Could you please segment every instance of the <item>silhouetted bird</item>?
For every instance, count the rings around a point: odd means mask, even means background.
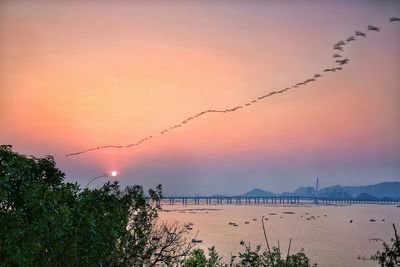
[[[346,58],[342,60],[337,60],[335,61],[341,65],[347,64],[350,60],[347,58]]]
[[[345,45],[346,43],[342,40],[341,40],[335,44],[338,44],[336,45],[342,46],[340,45]]]
[[[338,50],[343,51],[343,49],[340,45],[336,44],[333,46],[334,51],[335,50]]]
[[[380,31],[379,27],[374,26],[372,25],[368,25],[368,30],[371,31],[375,31],[379,32]]]
[[[323,76],[319,74],[315,74],[314,77],[314,78],[318,78]]]
[[[333,58],[336,58],[343,57],[339,54],[335,53],[334,55],[333,53]]]
[[[400,21],[400,18],[395,17],[391,17],[390,19],[389,17],[389,22],[391,22]]]
[[[355,41],[356,40],[354,36],[350,36],[350,37],[346,39],[347,44],[348,43],[352,41]]]
[[[363,32],[359,31],[355,31],[355,35],[357,36],[361,36],[366,37],[366,34]]]

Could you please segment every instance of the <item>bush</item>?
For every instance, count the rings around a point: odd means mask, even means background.
[[[184,267],[209,267],[232,266],[246,266],[251,267],[256,266],[271,267],[305,267],[318,266],[315,264],[311,265],[310,261],[306,255],[305,255],[303,250],[301,250],[295,254],[291,255],[287,252],[286,258],[283,258],[279,247],[273,247],[272,250],[267,250],[262,251],[260,244],[253,250],[250,245],[242,241],[240,244],[244,250],[236,255],[232,255],[229,263],[224,262],[215,249],[215,247],[209,248],[208,259],[202,249],[196,249],[192,251],[188,259],[184,263]]]
[[[250,244],[247,244],[242,241],[241,244],[244,248],[244,252],[240,252],[238,258],[240,263],[236,266],[263,266],[267,267],[271,266],[280,267],[303,267],[318,266],[315,264],[311,265],[310,261],[306,255],[305,255],[303,250],[301,250],[295,254],[290,255],[288,250],[286,257],[284,259],[279,247],[272,247],[271,250],[266,249],[263,251],[261,251],[261,246],[259,245],[252,251]]]
[[[214,246],[210,248],[209,249],[208,258],[206,257],[204,252],[203,250],[198,248],[193,250],[190,254],[189,258],[184,262],[184,266],[187,267],[212,267],[225,266],[222,261],[222,257],[219,256]]]

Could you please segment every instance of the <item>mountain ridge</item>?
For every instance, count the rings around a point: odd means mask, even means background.
[[[356,198],[363,194],[368,195],[374,198],[383,198],[400,199],[400,182],[394,181],[389,182],[383,182],[375,184],[362,186],[349,186],[335,185],[320,189],[317,193],[317,196],[322,197],[347,198]],[[275,193],[258,188],[255,188],[250,191],[245,193],[239,196],[248,197],[264,197],[284,195],[290,196],[295,196],[312,197],[316,195],[314,187],[300,187],[290,193],[291,192],[287,192],[282,194]]]

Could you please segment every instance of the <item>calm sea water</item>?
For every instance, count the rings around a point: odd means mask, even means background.
[[[379,266],[374,262],[358,261],[357,256],[368,256],[373,254],[381,247],[381,243],[370,242],[370,238],[378,238],[388,241],[395,235],[391,224],[395,223],[400,230],[400,208],[395,205],[349,205],[345,206],[323,205],[272,206],[264,205],[260,206],[216,205],[189,205],[183,206],[179,204],[171,205],[163,204],[163,210],[160,214],[160,219],[169,222],[178,221],[182,223],[192,222],[194,224],[192,234],[198,233],[197,238],[204,241],[198,246],[205,249],[214,245],[226,261],[230,258],[231,253],[235,253],[240,249],[239,242],[243,240],[254,245],[260,244],[265,248],[265,244],[261,222],[262,215],[269,219],[265,222],[269,243],[276,246],[279,240],[281,250],[286,252],[290,238],[293,238],[291,252],[304,248],[311,261],[321,266]],[[229,222],[236,222],[238,227],[230,226]],[[306,220],[314,215],[315,219]],[[376,222],[369,222],[372,218]],[[291,211],[295,214],[286,214]]]

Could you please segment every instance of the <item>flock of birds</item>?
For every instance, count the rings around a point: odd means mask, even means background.
[[[195,119],[210,113],[230,113],[250,106],[266,98],[286,92],[315,81],[323,76],[321,74],[314,74],[312,77],[280,90],[272,91],[268,93],[241,105],[225,109],[212,109],[206,110],[189,117],[177,124],[169,127],[158,133],[162,135],[170,131],[184,126],[188,123]],[[335,60],[336,66],[332,68],[327,68],[323,70],[323,73],[341,71],[344,65],[349,64],[350,59],[344,57],[339,53],[344,51],[344,47],[350,43],[356,41],[358,37],[365,38],[368,33],[357,30],[349,37],[345,40],[341,40],[333,45],[333,49],[335,52],[332,57]],[[109,148],[119,148],[117,149],[128,148],[138,146],[147,141],[151,140],[155,136],[151,135],[134,143],[126,145],[108,145],[95,147],[73,153],[68,154],[65,156],[73,156],[86,153],[92,151]],[[372,25],[367,25],[367,32],[380,32],[380,28]],[[388,19],[390,23],[400,21],[400,18],[396,17],[392,17]]]

